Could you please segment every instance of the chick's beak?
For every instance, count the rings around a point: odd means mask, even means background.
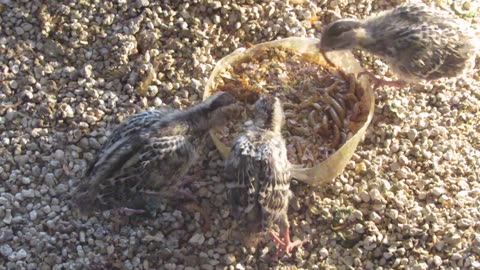
[[[212,122],[212,127],[216,127],[224,125],[228,123],[229,122],[235,122],[236,120],[241,118],[242,107],[237,103],[234,103],[223,107],[216,110],[208,117],[208,122],[209,120],[211,124]]]
[[[328,52],[332,51],[332,49],[325,45],[325,44],[322,39],[317,45],[317,48],[321,51],[325,53]]]
[[[236,102],[226,106],[222,109],[222,113],[223,113],[231,119],[235,119],[240,118],[243,109],[240,103],[238,102]]]

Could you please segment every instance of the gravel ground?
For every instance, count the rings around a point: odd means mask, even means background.
[[[199,100],[206,81],[217,60],[239,47],[289,36],[314,36],[321,26],[338,16],[364,17],[371,13],[391,7],[396,1],[338,0],[296,1],[210,0],[170,1],[128,0],[106,1],[0,0],[0,188],[0,269],[338,269],[480,269],[480,77],[478,69],[464,78],[401,89],[378,89],[374,120],[344,173],[334,182],[324,187],[312,188],[300,183],[292,185],[295,194],[290,211],[293,238],[311,237],[311,242],[276,264],[267,259],[274,250],[273,243],[262,244],[255,252],[229,239],[231,223],[224,195],[225,187],[218,175],[223,163],[211,144],[208,160],[194,169],[205,171],[204,180],[191,187],[211,214],[212,228],[204,233],[199,215],[164,204],[155,218],[137,217],[118,221],[107,212],[88,217],[75,215],[68,203],[68,194],[114,126],[134,112],[165,105],[182,108]],[[374,58],[358,53],[359,61],[379,74],[389,73],[386,66]],[[467,19],[478,26],[479,17]]]

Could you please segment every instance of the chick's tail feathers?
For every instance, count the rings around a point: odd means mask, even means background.
[[[72,193],[71,199],[72,207],[76,208],[82,212],[88,212],[93,210],[96,208],[98,199],[102,189],[102,185],[109,187],[113,185],[107,181],[111,181],[115,175],[122,171],[128,162],[137,155],[140,150],[148,141],[147,137],[137,136],[134,138],[123,138],[114,144],[102,154],[92,166],[89,174],[87,171],[86,179],[83,179],[77,186]]]

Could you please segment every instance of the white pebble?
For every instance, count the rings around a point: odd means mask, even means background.
[[[235,267],[235,269],[240,270],[245,270],[245,267],[240,263],[238,263]]]
[[[356,225],[355,223],[355,231],[358,233],[363,234],[365,232],[365,228],[364,227],[361,223],[357,223]]]
[[[370,200],[370,196],[368,192],[364,190],[365,191],[360,192],[359,197],[360,195],[361,200],[365,202],[369,202]]]
[[[440,196],[445,193],[445,190],[441,187],[436,187],[432,188],[432,193],[436,196]]]
[[[63,161],[64,157],[64,151],[59,149],[57,149],[54,154],[55,159],[60,160],[58,161]]]
[[[440,256],[436,255],[435,255],[433,259],[433,261],[434,265],[438,267],[438,266],[442,265],[442,260]]]
[[[37,212],[36,210],[32,210],[29,214],[30,219],[31,221],[35,221],[37,218]]]
[[[5,244],[0,246],[0,255],[5,256],[3,257],[8,257],[13,254],[13,249],[7,244]]]
[[[205,236],[201,233],[196,233],[190,238],[189,243],[197,245],[202,245],[205,240]]]
[[[114,246],[111,245],[107,247],[107,253],[108,255],[112,255],[113,254],[115,249]]]
[[[21,260],[27,257],[28,254],[23,248],[21,249],[17,252],[16,252],[15,256],[15,260]]]
[[[395,219],[394,220],[398,218],[398,210],[394,209],[390,209],[388,213],[388,215],[391,219]]]
[[[380,216],[375,212],[371,212],[370,215],[370,220],[373,221],[373,222],[378,224],[382,219],[381,220],[381,216]]]
[[[325,248],[321,248],[318,254],[320,255],[320,258],[324,259],[328,257],[329,255],[329,253],[327,249]]]
[[[92,66],[90,64],[86,64],[88,65],[85,65],[81,71],[83,77],[84,76],[86,78],[90,78],[92,74]]]
[[[407,135],[409,140],[413,143],[414,143],[417,137],[418,133],[419,132],[415,129],[410,129]]]
[[[381,194],[378,189],[374,188],[373,187],[370,191],[369,196],[371,200],[379,202],[379,201],[383,201],[384,199],[382,195]]]
[[[460,219],[457,223],[458,227],[464,229],[470,227],[473,223],[471,219],[467,218],[464,218]]]
[[[24,189],[21,193],[24,198],[34,198],[35,194],[34,196],[34,191],[31,189]]]
[[[399,157],[399,161],[401,165],[405,166],[409,164],[409,161],[407,157],[403,155]]]
[[[31,179],[28,177],[22,177],[22,184],[23,184],[27,185],[31,183]]]

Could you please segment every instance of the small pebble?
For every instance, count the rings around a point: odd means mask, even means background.
[[[202,245],[205,240],[205,236],[201,233],[196,233],[190,238],[189,243],[191,244],[198,245]]]
[[[35,221],[36,220],[38,215],[37,216],[37,212],[38,211],[34,210],[30,212],[29,215],[31,221]]]
[[[11,256],[13,252],[13,249],[9,246],[11,245],[5,244],[4,244],[0,246],[0,254],[4,257],[6,258],[7,257]]]

